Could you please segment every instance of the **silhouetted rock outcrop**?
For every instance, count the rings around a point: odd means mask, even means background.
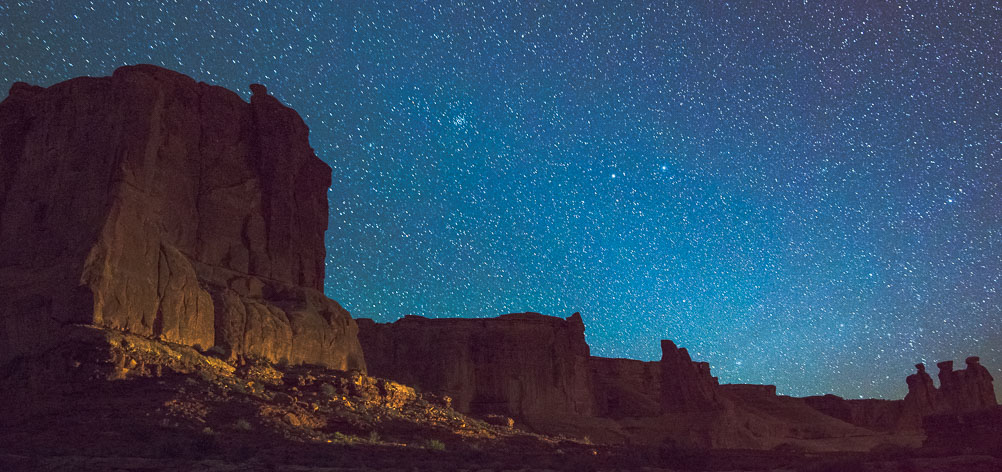
[[[579,314],[564,319],[533,313],[520,313],[485,319],[431,319],[415,316],[407,316],[393,323],[378,324],[366,319],[359,319],[359,336],[372,374],[451,397],[455,408],[460,411],[481,414],[498,414],[527,419],[566,414],[591,415],[595,407],[589,383],[587,367],[589,348],[584,339],[584,326]]]
[[[906,382],[908,386],[908,392],[904,401],[907,409],[917,413],[922,416],[936,412],[939,394],[930,375],[925,370],[925,365],[921,363],[915,365],[917,372],[907,377]]]
[[[324,234],[328,219],[327,196],[331,170],[310,149],[307,128],[299,116],[255,84],[249,104],[234,93],[152,65],[121,67],[111,77],[75,79],[45,88],[16,83],[0,106],[0,291],[0,362],[46,350],[60,341],[60,328],[72,324],[90,324],[205,349],[218,345],[235,356],[243,355],[345,368],[365,369],[354,322],[343,308],[323,295],[325,253]]]
[[[359,336],[371,374],[418,387],[421,391],[451,397],[457,410],[482,415],[513,416],[515,423],[545,433],[587,436],[596,441],[707,448],[769,449],[784,443],[820,440],[802,447],[829,450],[840,448],[864,450],[873,446],[877,433],[847,424],[810,408],[804,400],[776,395],[775,386],[743,385],[719,385],[706,362],[693,362],[687,350],[663,340],[661,361],[647,361],[591,357],[584,336],[584,325],[578,313],[566,319],[527,313],[480,319],[430,319],[413,315],[385,324],[359,319]]]
[[[828,395],[805,398],[809,405],[824,413],[852,424],[878,430],[917,430],[923,428],[924,418],[936,415],[948,415],[990,409],[996,406],[992,377],[986,368],[980,365],[979,357],[968,357],[966,370],[953,371],[953,361],[938,362],[941,386],[937,389],[931,376],[926,372],[924,364],[915,364],[916,372],[906,378],[908,392],[904,400],[878,400],[874,399],[848,400],[832,395]],[[949,419],[934,424],[949,423]]]
[[[970,412],[993,407],[997,405],[993,384],[993,378],[985,367],[981,365],[979,357],[971,356],[966,359],[966,368],[958,371],[952,371],[952,362],[945,362],[938,364],[941,369],[940,373],[941,385],[940,389],[942,400],[946,405],[946,410],[954,412]]]
[[[921,418],[936,414],[962,413],[996,407],[993,378],[985,367],[981,365],[978,357],[973,356],[966,359],[967,368],[959,371],[953,371],[953,361],[938,362],[940,387],[936,388],[931,377],[926,373],[924,364],[916,364],[917,372],[907,377],[908,393],[904,399],[906,422],[912,426],[922,425]]]
[[[661,403],[663,411],[673,411],[681,409],[689,409],[700,410],[721,408],[724,404],[717,391],[718,379],[711,375],[709,364],[704,362],[693,362],[686,348],[679,348],[670,340],[661,340],[662,357],[660,367],[662,371],[661,382]]]

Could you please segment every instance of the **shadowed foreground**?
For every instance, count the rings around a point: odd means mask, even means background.
[[[80,326],[68,343],[31,363],[11,363],[4,382],[0,462],[9,470],[519,470],[624,470],[649,468],[671,470],[999,470],[1002,459],[973,453],[963,445],[914,450],[893,448],[867,453],[806,453],[801,450],[750,451],[681,449],[668,447],[591,445],[586,441],[523,432],[507,418],[489,417],[478,419],[453,411],[448,398],[416,392],[410,387],[362,374],[307,366],[283,367],[260,360],[230,363],[185,346],[154,341],[137,336]]]

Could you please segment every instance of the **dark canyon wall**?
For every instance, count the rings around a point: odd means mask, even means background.
[[[595,409],[587,373],[589,348],[584,339],[584,325],[578,314],[565,319],[533,313],[520,313],[485,319],[430,319],[411,315],[389,324],[378,324],[366,319],[359,319],[359,337],[372,375],[389,378],[424,390],[451,396],[455,407],[460,411],[487,414],[505,414],[524,418],[566,414],[591,415]]]
[[[523,418],[535,418],[562,415],[579,415],[615,418],[656,416],[666,411],[722,408],[724,402],[718,394],[718,380],[710,375],[709,364],[692,361],[685,349],[676,347],[670,340],[662,342],[663,359],[657,362],[591,357],[585,340],[583,320],[577,313],[565,319],[533,313],[523,313],[476,319],[432,319],[409,316],[392,323],[379,324],[367,319],[359,319],[359,336],[371,373],[452,397],[454,406],[464,412],[502,414]]]

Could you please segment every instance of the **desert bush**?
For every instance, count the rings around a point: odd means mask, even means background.
[[[429,439],[421,443],[421,447],[425,449],[439,451],[444,451],[446,448],[445,444],[442,441],[434,439]]]

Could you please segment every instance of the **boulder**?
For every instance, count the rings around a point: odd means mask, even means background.
[[[274,361],[305,362],[345,369],[365,369],[354,322],[343,308],[323,295],[325,253],[324,236],[328,221],[327,194],[332,170],[309,147],[307,127],[297,114],[256,85],[249,104],[234,93],[152,65],[121,67],[111,77],[74,79],[45,88],[16,83],[0,106],[0,290],[0,362],[43,351],[60,341],[59,328],[71,324],[89,324],[204,349],[217,346],[233,356],[258,356]]]

